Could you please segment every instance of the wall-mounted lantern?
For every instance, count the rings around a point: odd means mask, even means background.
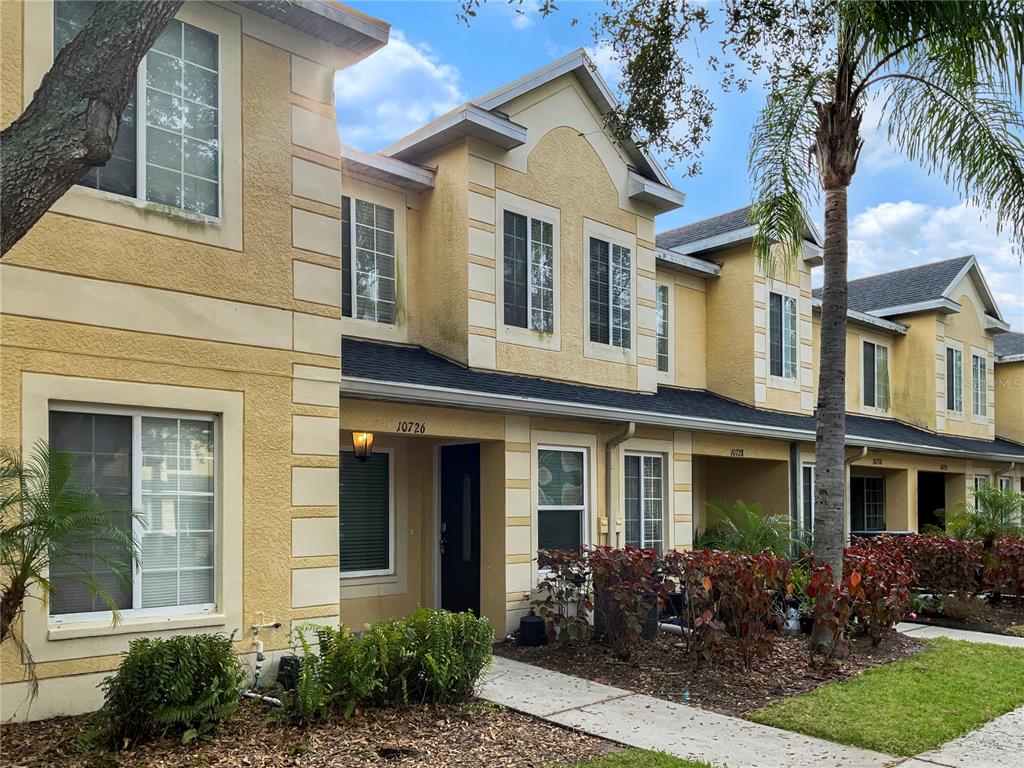
[[[372,453],[374,434],[371,432],[352,432],[352,441],[354,456],[360,461],[366,461]]]

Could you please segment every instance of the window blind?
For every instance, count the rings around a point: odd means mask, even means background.
[[[610,341],[609,275],[610,265],[610,243],[594,238],[590,238],[590,295],[589,299],[590,307],[590,341],[607,345]]]
[[[527,217],[505,210],[503,218],[504,259],[503,264],[504,294],[504,324],[519,327],[527,328],[527,284],[528,280],[527,249]]]
[[[656,294],[657,335],[656,340],[657,368],[659,372],[667,373],[669,369],[669,286],[665,285],[657,285]]]
[[[876,384],[875,361],[875,344],[866,341],[863,345],[863,384],[864,390],[863,397],[864,405],[870,407],[875,407],[876,403]]]
[[[342,235],[341,240],[342,252],[342,315],[346,317],[352,317],[352,222],[351,205],[352,201],[350,197],[342,196]]]
[[[340,487],[339,499],[340,509],[340,568],[343,573],[384,572],[391,570],[390,554],[391,550],[390,469],[390,455],[386,453],[373,453],[364,461],[359,461],[352,452],[343,452],[341,456]]]
[[[783,373],[783,349],[782,328],[783,324],[782,315],[782,295],[775,293],[771,293],[769,299],[769,323],[770,371],[772,375],[781,377]]]

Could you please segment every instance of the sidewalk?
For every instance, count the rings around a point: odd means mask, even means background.
[[[948,628],[931,625],[903,622],[896,626],[897,631],[918,639],[929,639],[939,637],[970,642],[985,643],[1024,649],[1024,637],[1018,637]]]
[[[842,745],[716,713],[639,694],[495,656],[493,666],[478,695],[491,702],[628,746],[663,752],[732,768],[819,768],[823,766],[842,766],[846,768],[880,768],[899,764],[902,759],[871,751]]]
[[[1024,750],[1024,708],[1020,708],[995,719],[980,728],[933,751],[924,753],[901,764],[900,768],[934,768],[939,765],[945,768],[1016,768],[1021,765],[1021,755]]]

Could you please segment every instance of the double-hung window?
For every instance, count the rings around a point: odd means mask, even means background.
[[[50,448],[70,456],[74,478],[81,487],[94,492],[124,530],[131,533],[138,544],[140,559],[132,564],[131,555],[107,543],[84,542],[76,562],[63,568],[55,565],[49,576],[54,588],[50,596],[50,616],[65,617],[109,610],[109,603],[98,600],[81,580],[82,571],[91,573],[96,583],[112,596],[117,609],[142,614],[182,609],[204,611],[212,609],[215,599],[216,534],[215,424],[212,417],[193,415],[162,415],[157,412],[97,411],[72,406],[50,410]],[[121,579],[110,567],[120,561]],[[130,513],[133,509],[139,513],[135,520]]]
[[[863,342],[863,402],[864,406],[881,410],[888,410],[890,405],[890,398],[888,354],[888,348],[871,342]]]
[[[1000,475],[998,479],[999,485],[1000,490],[1008,492],[1012,492],[1012,478],[1007,475]]]
[[[220,111],[219,42],[217,35],[172,18],[139,66],[136,88],[124,110],[111,158],[104,166],[88,170],[78,184],[213,217],[220,216]],[[96,4],[91,0],[56,0],[54,7],[54,56],[83,29]]]
[[[631,253],[629,248],[604,240],[591,237],[589,244],[589,293],[590,341],[626,349],[631,348]]]
[[[664,547],[665,480],[663,455],[626,454],[624,465],[624,494],[625,544],[629,546],[654,549],[660,552]]]
[[[769,333],[770,371],[772,376],[795,380],[797,374],[797,304],[795,298],[772,292],[769,298]]]
[[[963,365],[962,350],[952,347],[947,347],[946,352],[946,405],[948,412],[963,413]]]
[[[554,228],[553,223],[506,210],[503,215],[503,255],[504,321],[506,325],[527,328],[544,333],[554,333]]]
[[[543,447],[537,451],[538,529],[538,549],[579,551],[587,541],[587,491],[586,450],[582,448],[565,448]]]
[[[394,324],[396,316],[396,285],[395,210],[370,202],[342,196],[342,312],[344,316],[386,324]]]
[[[986,369],[986,360],[984,356],[976,355],[972,355],[972,412],[974,416],[986,416],[987,412],[987,392]]]
[[[803,465],[802,470],[802,529],[805,534],[813,532],[815,504],[815,465]],[[806,543],[810,544],[809,539]]]
[[[340,572],[347,577],[382,575],[394,573],[394,496],[392,490],[392,457],[390,451],[376,451],[364,459],[358,459],[353,452],[341,452],[339,504],[340,510]]]
[[[668,285],[660,284],[656,286],[656,339],[657,371],[664,373],[668,373],[670,369],[670,289]]]

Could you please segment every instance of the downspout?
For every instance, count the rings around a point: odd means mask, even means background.
[[[858,453],[844,459],[844,489],[848,489],[850,477],[849,475],[851,464],[866,457],[868,453],[868,446],[862,446]],[[850,524],[849,494],[844,492],[844,497],[846,500],[844,511],[844,540],[850,543],[852,533],[849,528]]]
[[[616,501],[617,497],[617,486],[614,482],[618,474],[617,469],[617,447],[634,436],[636,431],[636,422],[628,421],[624,431],[610,439],[606,445],[606,513],[608,517],[608,545],[614,548],[618,546],[616,525],[617,521]]]

